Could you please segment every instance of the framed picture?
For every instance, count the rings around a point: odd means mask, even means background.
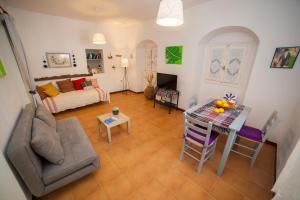
[[[297,47],[282,47],[276,48],[271,64],[270,68],[279,68],[292,69],[296,61],[298,54],[299,54],[300,46],[295,46]]]
[[[2,77],[6,75],[6,71],[2,63],[1,58],[0,61],[0,77]]]
[[[48,67],[53,68],[65,68],[70,67],[72,66],[70,54],[68,53],[46,53],[46,55],[48,63]]]
[[[168,46],[170,47],[166,47],[165,57],[166,63],[167,64],[182,64],[182,58],[183,46]]]

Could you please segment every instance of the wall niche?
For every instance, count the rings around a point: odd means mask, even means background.
[[[97,74],[104,73],[104,67],[103,54],[103,50],[101,49],[85,49],[86,55],[87,64],[88,72],[92,74]]]

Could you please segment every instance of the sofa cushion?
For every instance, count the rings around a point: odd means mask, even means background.
[[[38,93],[42,101],[43,100],[47,98],[47,94],[45,92],[44,94],[44,89],[42,87],[36,86],[37,93]]]
[[[87,80],[84,78],[80,78],[82,79],[72,80],[72,84],[73,83],[75,89],[78,90],[82,90],[83,88],[81,84]]]
[[[53,115],[48,111],[44,105],[40,104],[39,104],[37,109],[36,112],[36,118],[37,118],[43,121],[51,127],[55,129],[56,129],[56,121]]]
[[[83,88],[90,86],[92,86],[92,82],[88,80],[85,81],[81,83],[81,84]]]
[[[75,172],[80,169],[92,164],[99,159],[98,157],[85,133],[80,125],[79,121],[75,118],[71,118],[57,121],[57,131],[60,136],[65,155],[65,159],[63,165],[54,165],[50,163],[45,163],[43,167],[43,180],[46,185],[48,185],[54,182]]]
[[[50,88],[46,90],[44,90],[44,92],[45,94],[50,97],[54,97],[60,94],[61,93],[57,90],[59,89],[54,88]]]
[[[99,88],[99,86],[98,82],[96,78],[91,78],[87,80],[90,80],[92,82],[92,86],[95,88]]]
[[[44,85],[39,86],[44,89],[44,93],[51,97],[57,96],[59,94],[59,90],[50,82]]]
[[[58,81],[56,82],[59,88],[62,93],[73,91],[75,90],[74,87],[74,86],[71,80],[69,79],[65,79],[67,80]]]
[[[55,129],[49,126],[44,122],[37,118],[33,118],[32,134],[31,145],[35,152],[50,162],[56,164],[62,164],[64,161],[64,154],[63,149],[60,142],[60,138]]]

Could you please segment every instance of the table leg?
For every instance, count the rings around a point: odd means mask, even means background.
[[[102,132],[101,127],[101,123],[99,119],[98,123],[99,127],[99,141],[101,141]]]
[[[236,138],[236,132],[235,130],[231,130],[231,131],[228,136],[225,147],[223,151],[222,157],[220,163],[218,167],[217,174],[219,176],[221,176],[225,167],[229,154],[234,143]]]
[[[110,128],[107,127],[107,138],[109,144],[111,141],[111,132]]]
[[[129,119],[127,122],[127,130],[130,135],[131,132],[131,121]]]

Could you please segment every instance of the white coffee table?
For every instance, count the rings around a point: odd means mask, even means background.
[[[125,123],[127,123],[127,130],[130,135],[131,129],[131,125],[130,118],[124,114],[120,112],[119,115],[114,115],[111,113],[104,114],[97,117],[99,124],[99,133],[101,137],[101,124],[102,124],[106,127],[107,131],[107,138],[109,144],[111,141],[111,128],[122,124]],[[111,117],[113,117],[117,118],[117,120],[109,124],[105,123],[105,120]]]

